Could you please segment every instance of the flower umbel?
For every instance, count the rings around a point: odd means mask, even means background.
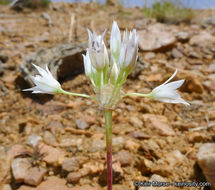
[[[33,82],[36,86],[33,87],[28,89],[24,89],[23,91],[34,91],[31,93],[42,93],[53,94],[61,91],[62,89],[60,83],[54,78],[49,70],[47,64],[45,70],[42,68],[34,64],[32,64],[37,70],[38,71],[40,75],[32,76],[31,77],[31,78]]]
[[[162,102],[171,103],[176,103],[174,104],[181,103],[187,105],[191,105],[185,101],[185,100],[181,98],[180,94],[176,91],[184,82],[184,80],[180,80],[168,83],[173,79],[177,72],[177,68],[176,70],[172,76],[169,79],[159,86],[153,89],[151,93],[152,97],[153,98]]]

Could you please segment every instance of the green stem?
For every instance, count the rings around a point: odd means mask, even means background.
[[[145,97],[152,98],[153,96],[153,94],[151,93],[146,94],[136,93],[127,93],[123,95],[123,97],[128,96],[134,96]]]
[[[78,96],[91,99],[96,99],[94,97],[84,94],[74,93],[66,91],[62,89],[63,90],[59,90],[58,93],[61,93],[69,95]]]
[[[106,141],[107,157],[107,180],[108,190],[112,190],[112,181],[113,179],[112,174],[113,176],[112,171],[112,111],[110,110],[104,110],[105,121],[106,131]]]

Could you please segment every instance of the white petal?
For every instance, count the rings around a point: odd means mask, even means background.
[[[173,75],[166,81],[165,81],[162,85],[168,84],[167,83],[174,78],[177,73],[177,69],[176,69]]]
[[[114,21],[112,27],[111,35],[110,44],[111,52],[112,50],[115,54],[116,53],[118,48],[120,48],[121,38],[121,36],[119,28],[116,21]]]
[[[169,84],[165,84],[165,88],[171,89],[174,90],[179,88],[180,87],[181,87],[185,80],[183,79],[181,80],[180,80],[168,83]]]

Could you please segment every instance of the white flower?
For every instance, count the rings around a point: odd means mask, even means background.
[[[90,76],[91,74],[92,68],[90,59],[88,50],[86,53],[86,57],[85,55],[83,55],[84,63],[85,72],[86,76]]]
[[[125,31],[123,37],[123,41],[121,47],[120,53],[119,62],[120,67],[124,68],[133,69],[136,64],[138,49],[138,36],[136,35],[136,31],[134,28],[133,32],[132,30],[128,36],[128,31]]]
[[[95,69],[101,70],[102,69],[109,63],[108,53],[105,45],[103,39],[106,31],[101,35],[99,35],[97,36],[96,32],[93,32],[93,35],[90,30],[88,30],[89,40],[89,46],[87,50],[89,52],[89,56],[91,61],[91,63]]]
[[[121,36],[119,28],[116,21],[114,21],[112,27],[111,35],[110,40],[110,46],[111,52],[114,58],[117,58],[119,55],[121,43]]]
[[[54,78],[49,70],[47,64],[46,66],[46,70],[45,70],[38,66],[34,64],[33,65],[38,71],[40,75],[32,76],[31,77],[31,78],[33,82],[36,86],[33,87],[28,89],[24,89],[23,91],[34,91],[31,93],[42,93],[53,94],[61,91],[62,89],[60,83]]]
[[[169,79],[159,86],[153,89],[152,94],[152,98],[153,98],[162,102],[171,103],[176,103],[174,104],[181,103],[187,105],[191,105],[185,101],[185,100],[181,98],[180,94],[176,91],[184,82],[184,80],[180,80],[168,83],[176,74],[177,73],[177,69],[172,76]]]
[[[114,62],[111,70],[111,74],[110,78],[111,76],[110,80],[111,78],[111,83],[114,85],[116,82],[118,78],[119,74],[119,70],[117,66],[116,62]]]

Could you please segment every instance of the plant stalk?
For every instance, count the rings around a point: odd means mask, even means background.
[[[110,110],[104,110],[105,121],[106,131],[106,141],[107,157],[107,180],[108,190],[112,190],[112,182],[113,178],[112,174],[113,176],[112,169],[112,111]]]

